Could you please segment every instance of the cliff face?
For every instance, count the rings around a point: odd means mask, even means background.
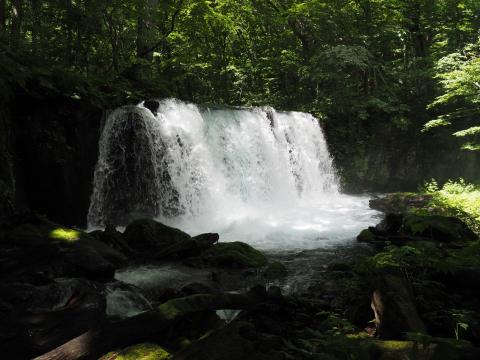
[[[45,214],[51,219],[65,224],[82,226],[86,224],[86,220],[92,184],[93,172],[97,158],[100,127],[103,114],[102,109],[87,103],[63,97],[38,99],[26,96],[19,96],[4,108],[1,126],[4,126],[0,134],[8,140],[1,145],[0,154],[2,158],[1,179],[11,190],[15,207],[20,210],[29,209]]]
[[[454,137],[452,133],[460,129],[450,128],[440,128],[430,132],[422,133],[421,127],[404,129],[394,127],[387,119],[379,119],[362,123],[358,119],[346,118],[331,119],[324,124],[324,128],[329,146],[330,151],[334,158],[337,169],[341,176],[344,191],[353,192],[369,191],[373,192],[416,191],[421,184],[434,178],[440,183],[461,177],[470,182],[480,183],[480,152],[461,150],[462,140]]]

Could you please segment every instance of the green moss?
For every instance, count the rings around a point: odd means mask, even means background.
[[[371,242],[375,240],[375,237],[371,231],[367,229],[365,229],[361,231],[361,233],[357,236],[357,240],[361,242]]]
[[[36,219],[31,222],[20,225],[11,230],[8,235],[8,239],[17,245],[39,245],[49,243],[57,243],[55,242],[68,243],[75,242],[87,235],[80,231],[55,224],[43,219]]]
[[[57,228],[49,232],[49,238],[58,240],[62,240],[70,242],[74,241],[78,241],[81,237],[81,232],[76,230],[64,228]]]
[[[281,263],[276,261],[271,263],[267,266],[267,267],[264,272],[264,275],[266,278],[271,280],[278,279],[285,277],[288,273],[286,267]]]
[[[227,243],[218,243],[213,246],[202,254],[202,258],[207,262],[213,265],[218,266],[241,268],[259,268],[267,265],[267,259],[264,254],[247,244],[240,242],[229,242]]]
[[[100,360],[161,360],[166,360],[171,356],[168,352],[158,345],[150,343],[143,343],[141,344],[137,344],[119,351],[113,351],[101,357]]]
[[[176,228],[171,227],[151,219],[138,219],[129,224],[126,229],[124,235],[128,244],[133,247],[161,247],[168,246],[180,241],[191,238],[188,234]]]

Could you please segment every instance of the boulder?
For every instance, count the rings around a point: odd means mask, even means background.
[[[357,241],[361,242],[370,243],[375,242],[376,240],[376,238],[372,231],[369,229],[363,229],[357,237]]]
[[[158,100],[154,100],[150,99],[145,101],[144,100],[143,106],[148,109],[155,115],[157,115],[159,107],[160,107],[160,103]]]
[[[468,227],[463,221],[455,217],[449,217],[434,215],[430,216],[408,215],[403,221],[402,231],[408,235],[425,238],[443,243],[464,242],[474,241],[479,238]]]
[[[125,230],[124,234],[124,238],[129,247],[135,250],[155,255],[157,252],[182,241],[189,240],[191,239],[190,235],[176,228],[171,227],[151,219],[139,219],[130,223]]]
[[[119,252],[82,231],[62,226],[36,215],[26,215],[12,220],[3,230],[3,249],[0,253],[0,269],[16,275],[17,279],[21,276],[32,276],[38,273],[47,278],[66,277],[86,277],[93,280],[108,281],[113,277],[115,268],[126,264],[126,257]]]
[[[267,259],[264,254],[247,244],[240,242],[227,242],[223,243],[217,243],[211,247],[202,254],[202,259],[207,263],[214,266],[233,268],[260,268],[267,265]]]
[[[205,233],[193,237],[192,240],[194,240],[196,243],[199,249],[204,250],[208,249],[209,248],[213,245],[218,242],[219,238],[219,234],[217,233]]]

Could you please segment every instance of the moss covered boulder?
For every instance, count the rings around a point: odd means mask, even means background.
[[[448,217],[435,215],[429,216],[409,215],[404,218],[402,231],[406,234],[430,239],[435,241],[448,243],[453,242],[465,242],[474,241],[478,239],[477,237],[463,221],[455,217]]]
[[[233,268],[260,268],[267,265],[268,261],[264,254],[247,244],[240,242],[227,242],[223,243],[218,243],[214,245],[202,254],[202,259],[207,263],[214,266]]]
[[[139,219],[130,223],[127,227],[124,233],[124,238],[128,245],[132,248],[139,251],[157,251],[169,246],[173,245],[179,242],[187,240],[191,238],[188,234],[176,228],[165,225],[152,219]]]
[[[119,252],[82,231],[57,224],[35,214],[27,214],[12,218],[11,223],[4,225],[0,235],[1,241],[0,245],[14,250],[5,252],[8,259],[4,259],[3,263],[7,268],[0,268],[6,273],[21,275],[39,273],[51,278],[60,277],[85,277],[93,280],[106,281],[112,278],[116,267],[124,266],[127,262],[126,257]]]
[[[158,345],[150,343],[143,343],[128,347],[119,351],[113,351],[101,357],[100,360],[110,360],[114,359],[119,360],[165,360],[170,358],[170,353]]]
[[[264,277],[269,280],[273,280],[280,279],[286,277],[288,273],[286,268],[281,262],[275,261],[274,261],[267,266],[263,273]]]
[[[370,243],[375,241],[376,240],[374,235],[371,230],[367,229],[363,229],[357,237],[357,241],[362,242]]]

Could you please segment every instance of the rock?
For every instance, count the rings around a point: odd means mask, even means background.
[[[93,280],[107,281],[113,277],[115,267],[126,265],[126,259],[124,255],[89,235],[79,230],[62,226],[35,215],[27,215],[14,218],[3,232],[4,241],[2,243],[4,247],[9,249],[2,252],[2,258],[0,262],[0,268],[20,276],[33,276],[38,273],[47,278],[66,277],[86,277]]]
[[[402,226],[404,217],[402,214],[388,213],[387,213],[384,218],[380,223],[375,226],[375,230],[382,233],[389,234],[395,234],[399,232]]]
[[[447,217],[435,215],[431,216],[407,215],[404,220],[402,229],[405,234],[425,238],[443,243],[476,241],[478,238],[468,226],[459,219],[455,217]]]
[[[173,360],[243,360],[247,359],[256,360],[269,360],[278,359],[278,357],[269,356],[257,350],[254,343],[256,336],[248,336],[251,332],[255,333],[255,329],[248,323],[240,321],[233,321],[222,329],[202,338],[174,356]]]
[[[17,329],[15,337],[2,344],[2,355],[9,359],[18,356],[19,346],[25,354],[25,359],[48,351],[95,326],[105,318],[105,309],[106,305],[105,298],[102,294],[103,288],[101,284],[91,282],[81,279],[58,279],[49,285],[36,287],[25,284],[4,284],[0,289],[0,297],[7,298],[14,308],[18,316],[14,318],[12,328]]]
[[[228,242],[224,243],[218,243],[213,246],[202,254],[202,259],[208,264],[221,267],[234,268],[260,268],[267,265],[267,259],[264,254],[247,244],[240,242]]]
[[[187,296],[197,294],[210,294],[214,293],[213,289],[212,289],[208,286],[202,283],[190,283],[183,287],[180,291],[181,295],[183,296]]]
[[[263,273],[264,277],[270,280],[273,280],[282,278],[287,276],[288,272],[286,268],[282,263],[276,261],[271,263],[270,263],[264,271]]]
[[[213,245],[218,242],[219,238],[219,234],[217,233],[205,233],[192,237],[192,238],[196,243],[199,249],[204,250],[208,249],[209,248]]]
[[[111,225],[106,225],[105,230],[97,235],[99,240],[111,247],[119,251],[124,254],[131,254],[133,251],[128,245],[124,239],[122,233],[118,231],[115,227]]]
[[[151,343],[143,343],[128,347],[119,351],[113,351],[101,357],[100,360],[109,360],[113,359],[120,360],[166,360],[170,358],[170,353],[163,348],[158,345]]]
[[[372,209],[388,213],[401,214],[406,214],[409,210],[417,208],[421,208],[427,205],[431,201],[432,195],[409,193],[392,193],[385,196],[381,198],[373,199],[369,201],[369,205]]]
[[[370,243],[376,241],[375,235],[374,235],[370,229],[363,229],[357,237],[357,241],[362,242]]]
[[[378,336],[382,339],[402,339],[406,333],[410,332],[417,333],[426,333],[426,328],[416,309],[411,292],[407,280],[402,276],[395,273],[385,272],[378,275],[377,286],[372,295],[371,307],[375,315],[375,322]]]
[[[176,257],[181,258],[185,258],[200,255],[200,250],[197,245],[195,241],[191,239],[186,239],[178,242],[167,247],[159,252],[155,257],[157,259],[175,258]]]
[[[150,219],[139,219],[130,223],[127,227],[123,235],[126,242],[130,248],[146,253],[157,252],[182,241],[189,240],[191,239],[190,235],[176,228],[170,227],[154,220]]]
[[[150,100],[152,99],[144,101],[143,106],[151,111],[155,116],[157,115],[160,104],[158,100]]]
[[[212,245],[218,241],[219,237],[218,233],[206,233],[187,239],[182,240],[167,247],[161,250],[154,258],[161,259],[172,257],[186,258],[199,255],[204,251],[211,247]]]

